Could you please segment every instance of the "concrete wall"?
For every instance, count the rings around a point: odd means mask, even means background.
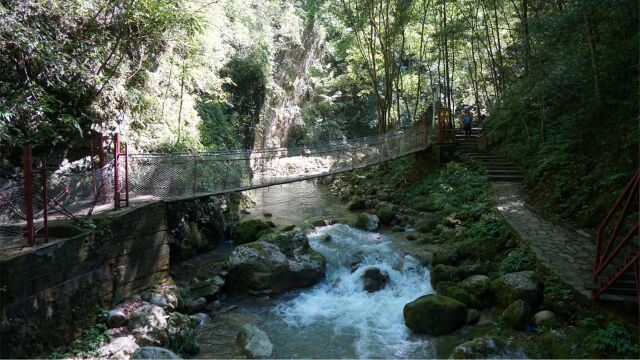
[[[95,232],[83,231],[65,240],[55,240],[19,254],[0,257],[0,311],[2,318],[0,326],[0,355],[4,358],[33,357],[46,356],[53,347],[62,345],[76,338],[80,329],[92,322],[100,306],[106,307],[134,290],[168,277],[169,261],[169,248],[165,204],[158,202],[109,213],[93,218],[97,226]]]

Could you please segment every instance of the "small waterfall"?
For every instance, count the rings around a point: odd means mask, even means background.
[[[422,358],[435,356],[435,350],[424,337],[414,336],[404,324],[402,311],[405,304],[422,295],[433,292],[429,279],[429,271],[411,256],[400,256],[393,248],[390,240],[383,235],[359,230],[343,224],[321,227],[309,236],[311,246],[326,257],[328,263],[326,280],[313,288],[301,291],[294,297],[281,303],[271,310],[268,319],[262,325],[270,335],[281,357],[332,358],[346,357],[369,358]],[[363,290],[362,274],[367,270],[375,267],[389,274],[389,281],[382,290],[369,293]],[[332,238],[327,241],[327,234]]]

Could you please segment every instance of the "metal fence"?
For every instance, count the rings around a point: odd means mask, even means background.
[[[122,200],[128,202],[130,198],[137,201],[170,200],[206,196],[246,190],[304,180],[338,173],[368,166],[410,154],[427,148],[431,143],[426,126],[422,125],[397,132],[345,142],[334,142],[311,147],[285,148],[258,150],[243,150],[212,153],[154,154],[130,154],[120,151],[108,160],[103,153],[101,162],[106,165],[96,170],[93,156],[84,171],[59,171],[47,173],[35,168],[33,177],[25,176],[31,180],[0,189],[0,243],[21,242],[29,231],[27,204],[30,200],[33,205],[33,233],[43,230],[46,239],[47,220],[64,217],[79,220],[99,209],[119,207]],[[115,136],[113,147],[120,150],[119,136]],[[25,193],[25,189],[31,189],[30,195]],[[34,244],[31,236],[29,243]]]

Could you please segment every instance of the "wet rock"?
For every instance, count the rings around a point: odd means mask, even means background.
[[[323,242],[330,242],[332,239],[331,235],[327,234],[320,236],[320,241]]]
[[[288,225],[283,227],[282,227],[281,231],[285,232],[293,230],[296,228],[296,225]]]
[[[397,208],[390,204],[386,203],[380,203],[375,207],[374,214],[379,217],[381,224],[386,225],[391,224],[394,220],[397,212]]]
[[[229,255],[227,262],[229,272],[226,285],[230,293],[271,294],[281,293],[292,289],[307,287],[315,284],[323,278],[326,262],[323,256],[310,248],[308,243],[308,239],[304,233],[299,231],[267,235],[258,241],[252,243],[239,246]]]
[[[552,311],[546,310],[537,312],[533,317],[534,323],[538,327],[542,326],[550,328],[558,326],[557,316]]]
[[[406,326],[416,333],[424,333],[435,336],[451,333],[466,323],[467,307],[463,303],[445,296],[430,294],[419,298],[404,306],[403,313]]]
[[[397,225],[396,225],[392,227],[392,231],[395,232],[404,232],[406,230],[405,227]]]
[[[453,351],[449,358],[450,359],[474,359],[497,358],[510,358],[509,353],[510,351],[506,349],[505,342],[496,337],[485,337],[477,338],[458,345]]]
[[[360,197],[355,196],[351,198],[351,200],[346,204],[347,209],[352,211],[357,210],[364,210],[366,206],[365,200],[364,199]]]
[[[246,214],[250,214],[252,213],[248,210],[244,208],[242,209],[240,209],[240,213],[243,214],[248,215]]]
[[[168,343],[167,328],[168,326],[166,318],[166,314],[163,309],[155,305],[148,304],[140,307],[131,314],[128,324],[128,328],[140,346],[155,345],[164,345]]]
[[[505,323],[514,329],[519,330],[523,330],[529,322],[531,314],[531,310],[529,306],[525,301],[521,300],[517,300],[511,304],[502,312],[502,316]]]
[[[315,227],[320,227],[327,226],[327,221],[323,219],[319,219],[321,220],[316,220],[312,222],[312,225]]]
[[[191,298],[193,299],[197,299],[201,297],[209,301],[213,300],[218,297],[226,281],[220,276],[217,275],[213,277],[190,285],[188,290]]]
[[[366,213],[357,214],[355,221],[352,225],[357,228],[368,231],[374,231],[378,229],[379,225],[379,218],[375,215],[370,214]]]
[[[383,289],[389,280],[389,276],[387,272],[378,268],[371,268],[366,270],[362,276],[364,290],[368,292],[374,292]]]
[[[417,240],[417,236],[414,234],[410,234],[406,236],[406,239],[410,241],[414,241]]]
[[[491,290],[494,296],[497,305],[503,308],[510,305],[515,301],[520,299],[527,303],[532,308],[536,308],[541,302],[543,294],[543,285],[540,279],[533,271],[521,271],[507,274],[494,280],[491,285]]]
[[[182,359],[178,355],[167,349],[159,347],[151,346],[144,346],[146,347],[141,347],[136,350],[131,357],[131,359]]]
[[[268,220],[270,221],[267,221],[265,222],[269,227],[273,229],[278,227],[276,225],[273,221]]]
[[[254,219],[238,223],[235,228],[235,237],[234,242],[238,245],[249,243],[258,240],[258,235],[261,231],[266,230],[270,230],[269,225],[265,222],[258,219]]]
[[[237,343],[242,347],[243,351],[248,358],[259,359],[264,359],[275,358],[275,349],[268,336],[266,333],[254,325],[248,324],[242,326],[236,338]]]
[[[125,325],[127,321],[126,315],[122,309],[113,309],[108,312],[106,323],[107,327],[111,328],[115,328],[120,327]]]
[[[273,216],[273,214],[268,212],[264,212],[266,213],[263,213],[263,216],[267,218],[269,218]]]
[[[106,358],[112,360],[125,360],[129,359],[139,346],[136,344],[134,336],[128,335],[128,336],[118,337],[111,339],[108,344],[104,345],[97,349],[97,354],[99,358]]]
[[[185,306],[185,312],[188,314],[194,314],[204,310],[207,304],[207,300],[203,297],[202,297],[197,298],[197,299],[189,301]]]
[[[471,308],[467,310],[466,323],[471,325],[475,324],[479,321],[480,317],[480,314],[478,310]]]

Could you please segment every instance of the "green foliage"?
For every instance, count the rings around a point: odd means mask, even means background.
[[[524,169],[528,188],[537,195],[532,199],[546,211],[576,222],[581,226],[595,227],[602,219],[637,168],[639,139],[637,122],[639,90],[638,77],[630,73],[638,67],[638,10],[636,2],[627,0],[610,3],[606,10],[599,1],[580,0],[560,11],[546,11],[531,20],[531,36],[537,48],[528,76],[514,82],[492,111],[489,121],[489,138],[500,151],[516,161]],[[597,47],[594,54],[591,50],[591,45]]]
[[[517,248],[511,251],[500,263],[499,268],[499,273],[504,274],[527,270],[531,270],[534,268],[536,261],[536,257],[535,255],[528,246],[524,244],[520,244]]]
[[[607,320],[600,316],[586,317],[579,321],[578,326],[580,331],[584,333],[583,344],[585,344],[590,352],[606,357],[614,358],[618,357],[631,358],[637,358],[640,354],[640,349],[638,345],[637,333],[637,329],[632,329],[615,322]]]
[[[129,105],[125,89],[139,87],[146,70],[154,66],[154,53],[162,52],[168,36],[177,32],[191,34],[199,29],[199,19],[184,7],[183,1],[164,0],[118,1],[96,0],[87,1],[73,0],[47,1],[28,0],[0,3],[0,38],[6,46],[0,47],[0,113],[4,119],[0,128],[0,147],[7,150],[1,154],[6,156],[18,151],[21,145],[28,144],[35,146],[35,153],[48,153],[56,146],[67,147],[70,141],[81,138],[95,124],[99,126],[113,125],[116,118],[122,120],[122,113]]]
[[[111,334],[107,332],[106,320],[108,315],[108,311],[103,309],[99,312],[96,323],[84,330],[80,338],[76,339],[70,344],[64,348],[58,349],[51,353],[50,358],[55,359],[85,357],[94,357],[98,356],[97,349],[109,340],[111,339]]]

